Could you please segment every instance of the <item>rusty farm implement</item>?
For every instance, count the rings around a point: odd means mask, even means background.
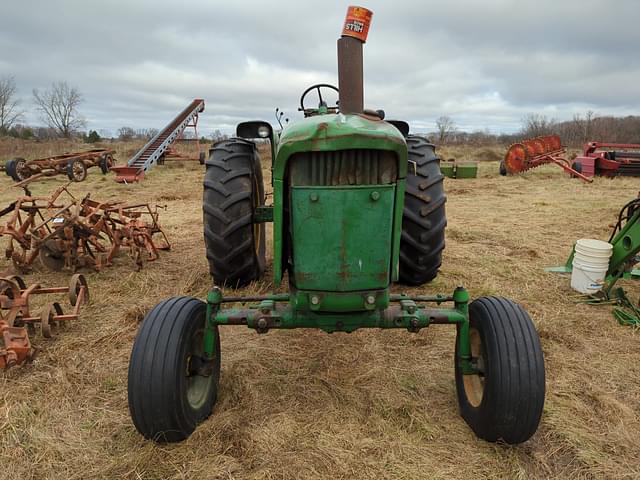
[[[571,163],[566,157],[566,149],[561,145],[561,141],[559,135],[549,135],[525,140],[511,145],[500,164],[500,174],[503,175],[520,173],[545,164],[554,164],[559,166],[568,173],[573,176],[578,177],[586,182],[592,182],[592,180],[572,167]]]
[[[0,278],[0,370],[32,361],[38,351],[31,345],[30,337],[39,332],[43,338],[51,338],[56,329],[67,322],[77,320],[79,315],[80,307],[89,302],[89,291],[85,278],[78,273],[72,276],[68,287],[44,287],[37,283],[27,286],[21,277],[15,276]],[[72,308],[71,313],[64,313],[60,302],[48,302],[39,314],[33,312],[30,303],[32,297],[38,295],[61,295],[66,295]]]
[[[98,166],[104,175],[115,165],[114,150],[100,149],[95,149],[90,151],[69,153],[43,158],[28,160],[21,158],[14,158],[5,163],[5,173],[20,184],[26,183],[44,177],[59,175],[66,175],[71,181],[78,182],[84,181],[87,175],[87,169]]]
[[[157,206],[153,208],[148,204],[127,205],[121,202],[98,202],[88,196],[77,198],[70,193],[66,186],[59,187],[50,197],[22,196],[0,212],[0,216],[9,215],[6,224],[0,227],[0,235],[10,237],[5,254],[19,271],[28,271],[37,257],[47,269],[75,271],[78,267],[89,266],[98,270],[113,263],[113,259],[121,250],[127,252],[138,269],[147,261],[157,260],[160,250],[170,250],[170,244],[158,221],[159,214]]]

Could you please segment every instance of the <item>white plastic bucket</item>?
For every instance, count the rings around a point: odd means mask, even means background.
[[[571,280],[571,287],[581,293],[588,294],[592,294],[597,292],[603,288],[606,274],[609,264],[609,260],[612,254],[612,245],[607,242],[593,239],[581,239],[576,241]]]

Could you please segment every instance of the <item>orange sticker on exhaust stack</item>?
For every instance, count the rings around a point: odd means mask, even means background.
[[[349,6],[348,9],[342,33],[342,36],[348,36],[356,38],[360,40],[364,43],[366,41],[373,12],[363,7]]]

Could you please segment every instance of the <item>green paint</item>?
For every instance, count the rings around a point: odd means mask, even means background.
[[[273,206],[257,206],[253,216],[253,223],[258,223],[273,222]]]
[[[287,167],[290,157],[296,153],[316,151],[332,151],[350,149],[375,149],[395,152],[398,163],[398,174],[399,180],[395,190],[395,197],[391,211],[393,238],[390,261],[391,269],[391,280],[395,281],[398,277],[399,242],[404,202],[404,180],[407,169],[407,149],[405,139],[396,128],[384,121],[374,120],[358,115],[327,114],[310,117],[286,127],[279,136],[275,160],[272,167],[273,183],[273,219],[274,223],[273,234],[274,282],[276,286],[280,285],[283,275],[283,249],[286,232],[284,230],[284,211],[285,197],[288,193],[288,185],[286,179]]]
[[[266,299],[245,308],[233,308],[221,310],[212,310],[211,322],[221,325],[238,324],[238,319],[244,319],[241,323],[257,330],[304,328],[318,328],[328,332],[351,332],[361,328],[381,328],[385,329],[400,328],[415,332],[434,323],[450,323],[468,327],[468,314],[467,303],[459,299],[454,302],[454,308],[429,308],[421,306],[412,300],[403,299],[393,303],[400,303],[400,309],[380,309],[376,303],[373,309],[347,312],[312,311],[310,300],[302,301],[304,297],[310,299],[314,292],[298,292],[289,305],[279,306],[276,301]],[[461,346],[460,353],[468,357],[469,346],[468,339],[459,342]],[[381,306],[389,302],[389,296],[384,292],[377,292]],[[355,294],[344,294],[340,308],[355,298]],[[268,328],[260,327],[260,319],[268,323]],[[367,301],[362,296],[360,302]]]
[[[393,214],[395,191],[394,185],[377,185],[373,186],[316,187],[291,187],[291,219],[293,262],[293,280],[296,287],[300,289],[344,292],[385,288],[390,284]]]

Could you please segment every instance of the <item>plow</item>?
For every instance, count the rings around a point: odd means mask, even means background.
[[[19,182],[18,186],[25,184],[40,178],[58,175],[66,175],[71,181],[80,182],[86,179],[88,168],[99,167],[104,175],[115,165],[114,150],[96,149],[90,151],[69,153],[43,158],[28,160],[21,158],[15,158],[8,161],[5,165],[5,173],[15,181]]]
[[[521,173],[536,167],[547,164],[554,164],[560,167],[572,176],[577,177],[586,182],[592,182],[593,180],[573,167],[571,163],[566,157],[566,149],[561,145],[561,141],[559,135],[550,135],[526,140],[511,145],[505,155],[504,159],[500,164],[500,174],[503,175]]]
[[[170,244],[159,222],[158,206],[153,208],[148,204],[127,205],[122,202],[97,202],[88,195],[80,199],[73,196],[65,186],[58,188],[49,198],[27,195],[21,197],[0,212],[0,217],[9,215],[6,225],[0,226],[0,235],[11,237],[5,252],[6,258],[11,260],[18,271],[28,272],[37,257],[47,269],[56,271],[64,269],[74,271],[78,268],[88,266],[98,270],[113,264],[114,257],[122,250],[127,252],[137,268],[141,268],[144,262],[157,260],[160,250],[170,250]]]
[[[0,279],[0,341],[0,369],[7,369],[11,367],[33,361],[38,350],[32,347],[30,337],[39,332],[43,338],[51,338],[54,332],[67,322],[78,320],[80,307],[89,302],[89,292],[86,280],[82,275],[76,274],[72,276],[68,287],[43,287],[37,283],[27,286],[23,279],[17,275]],[[30,306],[30,298],[37,295],[66,295],[72,308],[71,313],[64,313],[60,302],[50,302],[45,305],[40,314],[34,314]]]

